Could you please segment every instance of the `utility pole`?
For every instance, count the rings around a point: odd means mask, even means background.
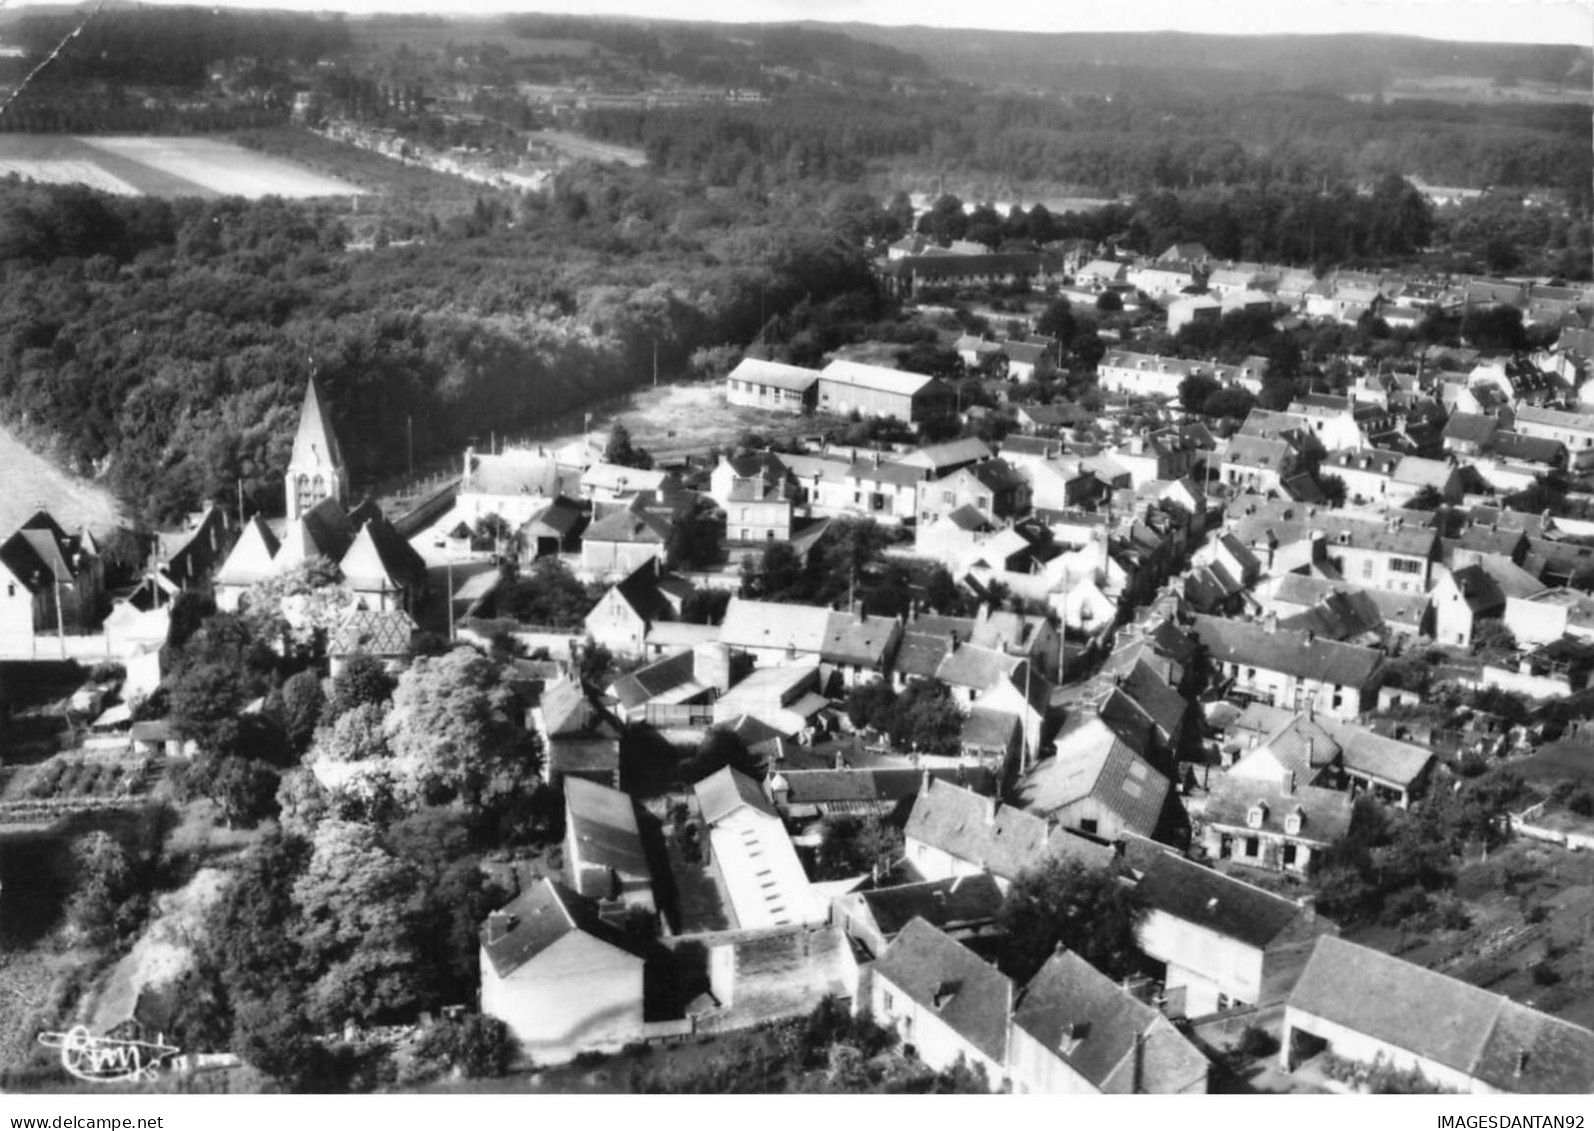
[[[63,660],[67,658],[66,651],[64,623],[64,614],[62,604],[62,581],[57,573],[54,578],[55,584],[56,608],[60,656]]]
[[[413,446],[413,414],[408,412],[406,417],[407,429],[408,473],[412,479],[414,475]]]
[[[446,596],[447,608],[448,639],[451,644],[455,641],[454,610],[454,592],[451,553],[446,562],[447,574],[447,592]]]

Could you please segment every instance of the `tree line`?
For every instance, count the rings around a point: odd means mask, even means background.
[[[577,167],[562,177],[552,194],[509,206],[489,200],[410,246],[349,253],[339,206],[322,203],[122,199],[78,189],[0,182],[0,272],[8,283],[0,303],[0,415],[27,433],[52,438],[82,472],[108,468],[107,481],[148,520],[168,519],[207,498],[232,500],[241,485],[249,510],[279,506],[281,476],[308,373],[318,373],[355,475],[373,477],[402,470],[411,426],[416,459],[460,449],[474,437],[537,426],[562,412],[649,381],[653,370],[684,372],[699,349],[752,341],[770,320],[804,311],[789,333],[838,302],[856,317],[885,313],[863,252],[826,229],[819,207],[709,198],[639,172]]]

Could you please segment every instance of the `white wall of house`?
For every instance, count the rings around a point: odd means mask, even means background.
[[[1265,668],[1254,668],[1230,663],[1226,667],[1225,672],[1236,680],[1236,688],[1268,699],[1273,705],[1302,711],[1310,704],[1323,713],[1346,721],[1355,720],[1363,711],[1361,689],[1302,678]]]
[[[1099,1094],[1099,1089],[1075,1071],[1064,1061],[1025,1030],[1013,1024],[1010,1028],[1009,1045],[1009,1066],[1013,1094],[1049,1094],[1090,1095]]]
[[[1007,1077],[1006,1067],[977,1049],[943,1021],[933,1010],[922,1007],[888,979],[877,972],[873,980],[870,1007],[875,1022],[897,1031],[904,1044],[913,1044],[920,1060],[936,1071],[951,1069],[961,1055],[970,1067],[982,1066],[993,1091],[1000,1090]]]
[[[1186,990],[1185,1011],[1191,1017],[1218,1011],[1220,1004],[1257,1003],[1262,995],[1263,952],[1258,948],[1155,908],[1148,912],[1139,930],[1139,948],[1152,958],[1167,965],[1165,985],[1170,990],[1182,987]]]
[[[1492,1092],[1492,1089],[1464,1073],[1373,1037],[1290,1006],[1285,1006],[1279,1062],[1286,1071],[1291,1070],[1292,1039],[1297,1028],[1328,1041],[1329,1049],[1338,1056],[1371,1064],[1381,1054],[1385,1061],[1401,1069],[1416,1068],[1430,1080],[1463,1093]]]
[[[643,1035],[643,960],[580,931],[573,931],[503,978],[499,978],[485,952],[481,959],[481,1012],[503,1020],[535,1063],[565,1062],[584,1050],[615,1049]]]
[[[642,656],[648,625],[612,586],[587,615],[584,622],[587,634],[598,644],[617,654],[628,656]]]
[[[1440,644],[1470,646],[1474,622],[1474,617],[1470,606],[1461,593],[1452,576],[1446,574],[1433,589],[1432,602],[1435,618],[1435,642]]]

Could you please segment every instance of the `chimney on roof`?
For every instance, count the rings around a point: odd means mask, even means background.
[[[1525,1072],[1528,1064],[1529,1054],[1527,1050],[1523,1049],[1518,1052],[1514,1075],[1520,1078]]]
[[[1296,779],[1296,775],[1294,770],[1285,770],[1281,776],[1281,789],[1287,795],[1293,795],[1295,791]]]

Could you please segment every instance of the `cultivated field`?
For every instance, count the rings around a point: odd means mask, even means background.
[[[87,136],[0,134],[0,176],[11,175],[46,183],[74,183],[121,195],[217,197],[235,195],[253,199],[272,195],[295,198],[357,195],[365,190],[344,180],[321,174],[285,159],[247,149],[229,142],[203,137]]]
[[[120,505],[105,488],[68,474],[49,460],[29,448],[7,430],[0,426],[0,492],[0,539],[6,537],[38,510],[47,508],[61,526],[70,533],[84,526],[99,533],[121,523],[123,515]]]

